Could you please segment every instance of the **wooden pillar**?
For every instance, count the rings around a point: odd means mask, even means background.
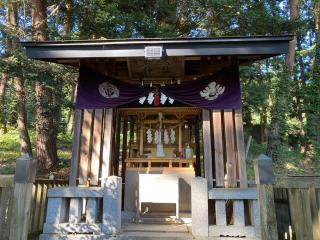
[[[261,240],[269,240],[278,239],[277,222],[275,210],[274,195],[273,188],[272,184],[275,182],[275,178],[272,167],[272,159],[264,155],[260,155],[254,162],[255,177],[257,186],[259,205],[260,212]]]
[[[28,230],[31,212],[32,188],[36,173],[36,159],[32,159],[29,155],[25,155],[16,161],[16,168],[15,177],[13,207],[10,228],[10,240],[23,240],[27,239],[28,235]]]
[[[123,128],[123,135],[122,152],[122,162],[121,175],[122,179],[124,179],[126,167],[125,159],[127,158],[127,138],[128,122],[128,117],[126,116],[124,117]]]
[[[144,147],[144,133],[142,125],[142,121],[139,123],[141,123],[139,133],[139,153],[141,157],[143,155]]]
[[[92,137],[92,152],[90,164],[90,184],[91,186],[98,185],[99,179],[99,173],[101,154],[102,130],[103,124],[102,122],[104,113],[103,109],[96,109],[95,112],[94,119],[94,123]]]
[[[226,148],[226,155],[227,161],[226,165],[227,175],[227,187],[237,187],[237,174],[236,170],[237,170],[236,158],[235,154],[236,154],[235,148],[234,131],[233,113],[231,109],[224,111],[225,136]]]
[[[179,127],[179,134],[178,138],[179,148],[179,152],[182,153],[182,124],[180,124]]]
[[[106,109],[105,113],[104,132],[103,147],[102,152],[103,150],[102,156],[101,177],[101,185],[103,186],[105,181],[108,176],[110,176],[111,168],[111,164],[112,156],[111,156],[113,144],[113,136],[114,132],[113,125],[113,109]]]
[[[216,187],[224,187],[224,176],[225,172],[224,167],[223,146],[222,117],[221,110],[212,110],[212,117],[213,129],[214,141],[215,167],[215,171]]]
[[[235,110],[235,130],[236,136],[237,156],[237,163],[239,172],[240,186],[241,188],[245,188],[248,186],[247,183],[246,163],[246,158],[244,142],[243,123],[242,118],[242,114],[241,110]]]
[[[204,169],[206,180],[207,178],[209,188],[212,188],[213,186],[212,166],[212,152],[211,137],[210,118],[210,111],[208,110],[202,110],[202,116],[203,126],[202,124],[203,130],[203,135],[204,155]]]
[[[79,185],[87,185],[88,183],[89,164],[91,156],[90,155],[90,150],[92,138],[92,130],[94,110],[92,109],[84,109],[83,112],[83,120],[81,134],[81,140],[79,166]]]
[[[199,118],[197,115],[197,118],[195,122],[195,140],[196,144],[195,148],[196,157],[195,172],[196,176],[201,176],[201,169],[200,152],[200,135],[199,122]]]
[[[82,124],[82,110],[78,109],[77,108],[74,112],[75,118],[73,130],[72,152],[70,168],[69,185],[72,186],[76,186],[76,183],[80,157],[81,132]]]
[[[129,132],[129,157],[133,157],[131,156],[132,154],[130,151],[132,150],[132,146],[134,141],[134,118],[135,117],[131,116],[129,118],[130,127]]]
[[[118,110],[114,112],[114,115],[116,115],[115,120],[115,124],[114,141],[115,142],[112,153],[113,171],[113,175],[114,175],[118,176],[119,174],[118,168],[119,164],[120,145],[121,126],[121,115],[120,115]]]

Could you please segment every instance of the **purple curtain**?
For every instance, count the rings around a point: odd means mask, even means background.
[[[177,101],[192,106],[208,109],[241,109],[241,95],[240,86],[238,64],[230,67],[225,68],[217,73],[206,77],[200,78],[195,81],[186,82],[181,84],[167,85],[162,87],[158,86],[158,91]],[[147,96],[149,92],[155,92],[155,87],[143,86],[130,84],[101,75],[94,71],[81,66],[79,77],[76,102],[76,108],[82,109],[89,108],[111,108],[123,105],[135,101],[144,96]]]

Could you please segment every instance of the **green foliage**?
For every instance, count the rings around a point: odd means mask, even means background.
[[[306,110],[308,114],[306,128],[308,139],[311,145],[312,158],[316,159],[320,159],[320,102],[320,50],[320,46],[316,46],[316,50],[311,82],[307,89],[307,103]]]
[[[15,130],[11,129],[5,134],[0,134],[0,174],[14,174],[15,170],[15,165],[16,159],[20,156],[19,145],[19,133]],[[58,154],[59,162],[58,160],[59,167],[64,167],[69,165],[71,154],[71,149],[72,137],[70,133],[61,134],[61,132],[58,136]],[[29,131],[30,137],[34,148],[36,140],[36,136],[35,131]],[[35,149],[33,148],[33,152],[35,153]]]

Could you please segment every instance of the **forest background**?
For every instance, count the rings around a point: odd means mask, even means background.
[[[55,172],[55,174],[67,175],[70,156],[73,120],[73,105],[78,69],[27,59],[19,41],[30,41],[131,38],[172,37],[209,37],[294,34],[294,39],[290,44],[288,54],[240,67],[245,134],[245,141],[252,135],[253,139],[248,157],[249,171],[252,176],[251,162],[259,153],[266,153],[273,158],[276,172],[282,174],[312,174],[320,171],[320,18],[320,0],[290,0],[286,1],[274,0],[105,0],[1,0],[0,6],[0,173],[14,173],[15,159],[25,153],[33,154],[38,160],[39,173]]]

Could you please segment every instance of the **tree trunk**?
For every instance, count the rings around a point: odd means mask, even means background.
[[[296,108],[295,113],[296,111],[297,118],[299,121],[299,135],[300,151],[301,153],[305,153],[307,149],[308,148],[307,143],[305,136],[305,131],[304,127],[305,123],[305,102],[306,104],[305,98],[306,98],[304,94],[303,93],[306,89],[306,83],[305,68],[305,64],[303,61],[303,57],[300,55],[298,55],[298,63],[300,67],[300,80],[299,84],[295,84],[297,93],[296,96]],[[301,37],[298,37],[297,44],[299,52],[301,49],[302,51],[301,42]]]
[[[72,133],[73,129],[74,121],[74,108],[72,107],[69,112],[68,115],[67,127],[67,131],[70,133]],[[75,84],[73,85],[72,86],[71,101],[74,105],[75,102],[76,94],[76,84]]]
[[[3,72],[2,72],[0,76],[0,99],[3,99],[5,94],[6,86],[8,78],[7,74]]]
[[[21,155],[26,154],[32,155],[32,148],[30,138],[28,133],[27,124],[27,115],[25,105],[25,100],[24,81],[22,77],[16,76],[14,79],[14,85],[16,93],[17,106],[17,122],[19,134],[20,142],[20,151]],[[18,2],[8,2],[8,21],[9,25],[13,30],[18,31],[18,6],[19,8]],[[8,50],[15,50],[18,46],[18,39],[15,37],[11,39],[10,47],[13,48]],[[17,75],[21,75],[21,71],[18,71]],[[21,66],[18,67],[21,69]]]
[[[297,43],[296,31],[293,31],[292,34],[294,34],[293,40],[289,42],[289,49],[287,54],[286,55],[286,65],[289,70],[291,76],[293,71],[295,59],[295,50]],[[291,21],[297,21],[299,17],[299,13],[298,6],[299,1],[297,0],[290,0],[290,17]]]
[[[37,152],[37,156],[38,162],[40,169],[48,169],[57,163],[57,159],[56,143],[55,136],[56,138],[54,127],[52,113],[49,107],[49,103],[52,101],[52,97],[49,91],[47,91],[40,81],[36,81],[36,88],[35,86],[36,94],[36,118],[37,140],[37,146],[36,148]]]
[[[279,158],[278,151],[280,147],[284,142],[285,131],[286,123],[286,113],[288,109],[288,102],[291,90],[290,88],[294,65],[295,58],[296,36],[294,38],[289,44],[289,50],[286,56],[285,67],[284,72],[280,75],[282,75],[278,81],[275,94],[275,99],[276,99],[271,112],[272,116],[271,124],[269,130],[267,151],[267,155],[275,160]],[[290,0],[290,17],[291,21],[296,21],[298,18],[298,0]],[[291,33],[295,34],[296,30]]]
[[[47,28],[46,21],[46,1],[44,0],[31,0],[31,11],[32,27],[32,31],[33,39],[36,41],[43,41],[47,40],[46,33]]]
[[[65,0],[64,9],[63,29],[63,35],[64,39],[69,39],[69,36],[68,36],[70,33],[72,25],[72,17],[73,1],[71,0]]]
[[[309,151],[314,159],[319,159],[320,155],[320,127],[319,123],[320,119],[320,98],[319,100],[320,93],[320,1],[315,1],[314,6],[315,25],[316,41],[316,46],[314,63],[313,64],[312,77],[309,89],[307,108],[306,114],[307,122],[306,131],[307,129],[307,136],[309,144],[313,147],[313,151]],[[311,148],[307,150],[312,150]]]
[[[265,106],[262,106],[260,109],[260,126],[261,142],[263,143],[267,141],[266,137],[267,127],[267,111]]]
[[[3,133],[6,134],[7,132],[7,121],[5,113],[2,111],[4,111],[5,101],[5,93],[7,84],[8,76],[5,72],[2,72],[0,76],[0,124],[2,125]]]
[[[39,74],[38,78],[35,83],[36,101],[36,119],[37,141],[37,146],[36,148],[37,152],[38,166],[42,169],[48,169],[57,163],[56,133],[54,124],[53,119],[52,109],[49,107],[52,106],[53,100],[52,92],[46,87],[45,82],[40,80],[46,73],[45,71]],[[40,0],[31,0],[31,15],[32,21],[33,39],[36,41],[44,41],[47,39],[46,34],[46,1]]]
[[[182,0],[178,1],[180,13],[179,19],[180,25],[179,27],[180,37],[187,37],[189,32],[188,19],[188,1],[186,0]]]
[[[30,154],[28,155],[32,156],[32,151],[31,144],[27,128],[27,115],[25,105],[25,100],[24,83],[23,79],[19,77],[15,77],[14,80],[14,84],[16,93],[17,105],[17,116],[18,114],[17,121],[20,140],[20,151],[21,155],[26,154]]]

